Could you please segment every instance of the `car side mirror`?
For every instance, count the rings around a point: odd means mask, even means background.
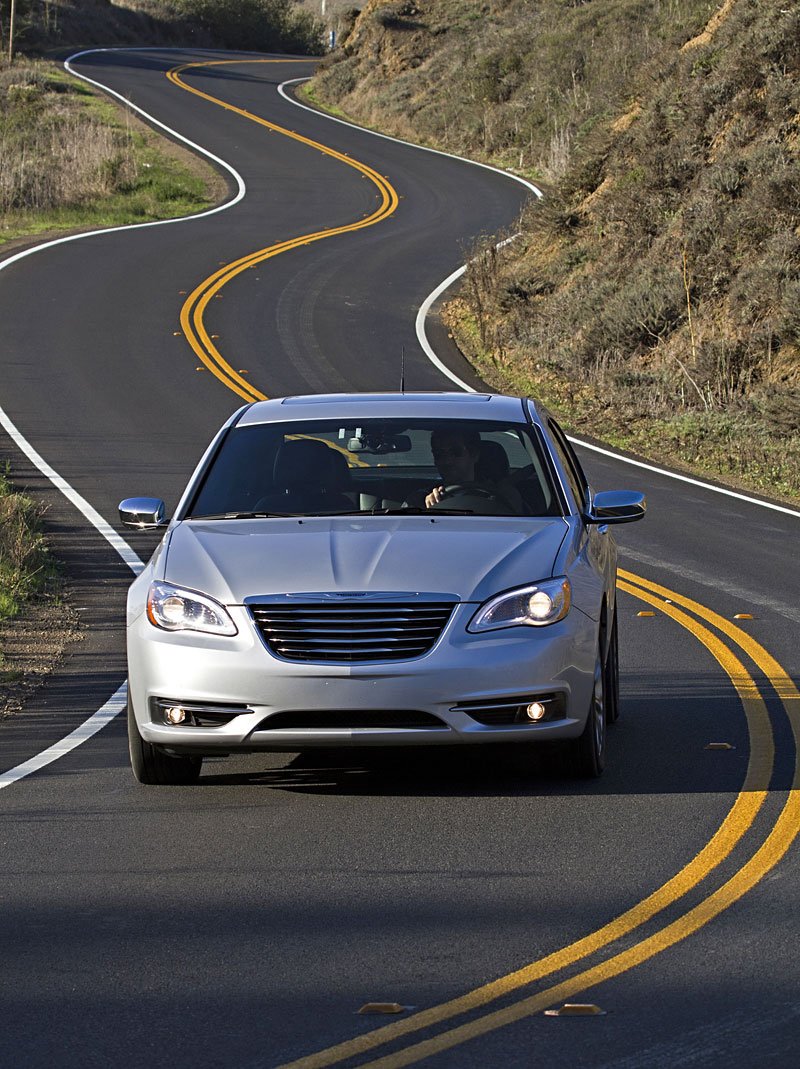
[[[154,529],[165,525],[165,504],[161,499],[143,497],[126,499],[119,504],[119,514],[121,523],[127,527],[141,530]]]
[[[592,524],[619,524],[637,521],[644,517],[646,510],[646,500],[644,494],[628,491],[607,491],[594,494],[590,510],[583,516],[586,522]]]

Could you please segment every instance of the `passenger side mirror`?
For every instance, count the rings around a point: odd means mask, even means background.
[[[619,524],[637,521],[643,518],[646,512],[646,500],[644,494],[627,491],[606,491],[595,494],[592,501],[590,510],[584,515],[585,522],[592,524]]]

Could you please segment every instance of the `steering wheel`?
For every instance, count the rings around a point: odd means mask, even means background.
[[[463,484],[453,484],[443,487],[447,496],[453,495],[464,494],[471,496],[483,497],[489,499],[493,499],[496,497],[495,493],[480,487],[475,487]]]
[[[466,484],[450,484],[444,487],[444,492],[439,501],[426,507],[434,510],[438,509],[445,510],[451,507],[458,509],[461,501],[462,507],[468,510],[481,512],[483,506],[479,505],[481,500],[496,501],[497,497],[493,492],[481,487],[473,486]]]

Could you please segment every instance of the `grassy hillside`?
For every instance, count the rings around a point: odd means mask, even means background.
[[[321,26],[314,12],[297,7],[294,0],[17,0],[17,48],[26,53],[63,47],[101,45],[140,45],[211,46],[270,51],[313,53],[319,51]],[[10,0],[0,0],[0,36],[4,49],[7,45]]]
[[[800,8],[764,0],[496,0],[478,5],[455,0],[380,3],[370,0],[338,54],[328,59],[313,88],[316,97],[371,125],[518,170],[541,181],[547,197],[523,213],[522,238],[499,255],[485,241],[459,300],[449,307],[450,323],[463,347],[493,385],[537,394],[562,411],[574,429],[730,480],[796,498],[800,495],[800,96]]]
[[[0,63],[0,249],[11,242],[65,230],[123,224],[172,217],[200,210],[224,194],[224,182],[207,166],[198,163],[193,156],[164,141],[94,89],[67,75],[58,63],[22,58],[10,65]]]

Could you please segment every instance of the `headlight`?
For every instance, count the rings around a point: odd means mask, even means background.
[[[198,592],[181,588],[165,582],[153,582],[150,587],[147,602],[147,615],[150,622],[156,627],[169,631],[189,630],[227,636],[237,635],[237,629],[233,621],[223,606],[211,598]]]
[[[472,633],[523,625],[538,627],[555,623],[567,615],[571,602],[571,586],[567,577],[558,577],[502,594],[485,603],[478,611],[466,629]]]

